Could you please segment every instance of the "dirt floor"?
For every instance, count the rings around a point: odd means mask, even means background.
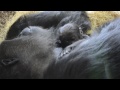
[[[6,30],[2,30],[5,26],[6,22],[12,18],[12,16],[16,15],[15,14],[15,11],[0,11],[0,41],[3,40],[6,32]]]
[[[91,30],[87,33],[90,34],[98,27],[102,25],[107,22],[119,17],[120,17],[120,11],[93,11],[89,13],[88,11],[88,17],[89,15],[92,25],[92,27]]]
[[[25,14],[28,14],[38,12],[36,11],[0,11],[0,42],[3,41],[5,37],[8,30],[13,23],[21,16]]]
[[[0,42],[3,41],[10,26],[21,16],[25,14],[35,13],[38,11],[0,11]],[[91,11],[93,12],[89,11],[88,14],[92,23],[92,30],[91,30],[88,32],[89,34],[92,33],[93,30],[102,24],[115,18],[120,17],[120,13],[116,11],[117,12],[109,11]]]

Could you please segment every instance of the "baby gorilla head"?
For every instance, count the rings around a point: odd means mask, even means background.
[[[58,47],[63,47],[64,48],[69,45],[81,39],[89,37],[86,35],[84,35],[82,29],[79,28],[78,25],[77,25],[73,23],[70,23],[66,24],[60,28],[59,27],[58,33],[59,31],[57,43]]]

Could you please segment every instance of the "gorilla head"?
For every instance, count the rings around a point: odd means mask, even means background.
[[[50,37],[53,37],[52,33],[39,27],[30,27],[31,31],[33,30],[38,32],[35,34],[24,36],[20,36],[17,38],[10,40],[6,40],[1,43],[0,48],[0,77],[1,79],[8,78],[6,79],[15,78],[19,78],[17,79],[24,78],[42,78],[43,74],[45,68],[47,68],[48,64],[52,62],[52,60],[54,60],[55,55],[53,51],[54,49],[55,43],[53,39]]]

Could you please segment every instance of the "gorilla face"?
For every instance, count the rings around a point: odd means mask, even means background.
[[[91,25],[91,24],[86,12],[84,11],[44,11],[46,12],[41,12],[37,13],[24,16],[20,17],[10,28],[7,34],[6,39],[7,40],[13,39],[14,38],[18,36],[21,32],[21,31],[27,27],[32,26],[39,26],[44,28],[48,28],[47,29],[52,27],[56,28],[54,30],[52,29],[56,35],[57,32],[58,34],[60,27],[64,31],[70,30],[70,27],[73,27],[71,28],[76,30],[74,32],[72,29],[73,33],[75,33],[77,37],[81,37],[80,33],[76,33],[79,32],[78,27],[82,29],[81,30],[85,33],[90,29]],[[69,25],[72,23],[73,23],[73,25]],[[75,23],[75,27],[74,25]],[[77,28],[76,26],[77,24]],[[68,30],[65,30],[66,29]]]
[[[0,48],[0,78],[2,79],[6,78],[5,79],[15,78],[16,79],[33,78],[41,78],[43,77],[43,73],[46,68],[47,68],[48,64],[49,64],[53,61],[55,57],[54,55],[55,55],[53,51],[54,49],[55,43],[53,39],[50,38],[52,37],[51,33],[39,27],[31,27],[31,32],[32,30],[37,31],[37,30],[40,31],[35,34],[25,36],[21,36],[17,38],[10,40],[6,40],[1,43]],[[24,29],[27,30],[28,28]]]

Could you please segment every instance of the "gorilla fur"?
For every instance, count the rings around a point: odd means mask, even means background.
[[[35,29],[39,29],[40,33],[39,33],[32,35],[24,36],[11,40],[6,40],[1,43],[0,48],[0,78],[27,78],[31,79],[35,78],[40,79],[38,78],[49,79],[116,79],[120,78],[120,70],[119,72],[120,66],[120,37],[120,18],[119,18],[115,20],[114,20],[100,28],[99,32],[94,33],[92,36],[86,39],[78,41],[78,44],[74,43],[71,45],[67,47],[62,51],[58,51],[58,55],[60,52],[60,54],[66,53],[64,56],[58,58],[55,56],[57,51],[55,53],[56,48],[54,44],[54,40],[51,33],[39,27],[32,28]],[[66,52],[69,48],[74,48],[68,53],[67,54]],[[6,61],[10,62],[11,63],[6,64],[2,63]]]

